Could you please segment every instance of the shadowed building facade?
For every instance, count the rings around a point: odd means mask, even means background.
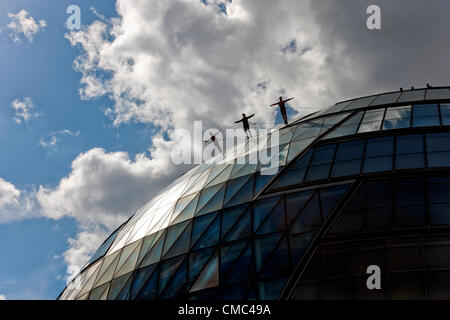
[[[450,299],[450,91],[448,87],[440,87],[379,94],[338,103],[280,128],[278,142],[280,169],[277,174],[270,176],[260,175],[261,164],[248,161],[271,146],[250,140],[232,150],[227,150],[221,164],[204,163],[184,174],[137,212],[105,241],[79,274],[60,295],[59,299],[396,299]],[[381,268],[381,290],[368,290],[366,268],[375,264]]]

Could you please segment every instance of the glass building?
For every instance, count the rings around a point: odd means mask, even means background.
[[[249,159],[270,145],[252,145],[252,140],[232,150],[227,150],[222,164],[204,163],[184,174],[138,211],[105,241],[79,274],[60,295],[59,299],[358,299],[450,299],[450,91],[448,86],[386,93],[341,102],[275,130],[279,132],[279,158],[281,167],[277,174],[270,176],[260,174],[261,164],[241,163],[235,160]],[[368,265],[378,265],[381,271],[381,289],[369,290],[366,286]]]

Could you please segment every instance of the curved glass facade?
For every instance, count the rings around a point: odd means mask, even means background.
[[[385,299],[421,298],[432,299],[450,298],[450,265],[446,257],[450,256],[450,92],[448,87],[387,93],[342,102],[278,129],[279,139],[278,143],[280,170],[273,176],[260,175],[262,164],[248,160],[271,148],[269,136],[264,144],[247,141],[226,153],[223,162],[202,164],[183,175],[137,212],[105,241],[79,274],[60,295],[60,299]],[[382,290],[367,290],[365,267],[376,264],[381,268]]]

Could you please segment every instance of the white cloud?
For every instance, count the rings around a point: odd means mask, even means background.
[[[77,137],[80,135],[80,131],[71,132],[73,131],[66,129],[63,130],[57,131],[55,131],[50,133],[47,138],[41,137],[39,141],[39,144],[44,148],[56,148],[57,144],[61,139],[62,136],[68,136]]]
[[[35,35],[39,32],[46,27],[47,24],[45,20],[36,21],[26,10],[23,9],[16,14],[8,13],[8,17],[12,19],[6,27],[10,32],[9,34],[12,40],[16,43],[22,42],[23,36],[29,42],[31,43]]]
[[[26,191],[20,190],[15,186],[11,183],[1,178],[0,179],[0,223],[6,223],[32,217],[39,215],[36,209],[35,211],[35,191]]]
[[[39,115],[39,113],[33,113],[33,109],[35,109],[35,106],[31,98],[27,97],[26,97],[21,100],[20,99],[16,99],[11,103],[11,107],[15,110],[15,114],[14,121],[18,123],[27,122],[32,118],[40,116]]]
[[[178,174],[184,169],[170,165],[170,148],[156,159],[152,159],[144,154],[137,155],[134,159],[130,159],[126,152],[107,152],[103,149],[95,148],[81,154],[73,161],[71,173],[60,181],[56,187],[40,186],[37,195],[37,200],[41,208],[41,214],[49,218],[58,219],[65,217],[71,217],[77,221],[79,226],[79,232],[74,239],[69,239],[69,248],[63,255],[68,267],[68,272],[70,276],[83,265],[110,233],[128,218],[133,212],[150,200],[160,188],[166,185]],[[156,147],[161,151],[164,146],[164,140],[160,137],[159,143],[163,147]]]
[[[0,300],[6,300],[6,296],[1,294],[0,296]]]

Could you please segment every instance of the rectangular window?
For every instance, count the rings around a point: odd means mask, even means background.
[[[363,172],[368,173],[382,171],[392,170],[393,144],[393,137],[388,137],[386,138],[374,138],[368,139],[366,152]]]
[[[333,159],[336,147],[336,145],[327,145],[329,146],[324,146],[316,148],[312,159],[311,166],[309,169],[306,179],[306,181],[311,181],[324,179],[328,178],[328,175],[331,167],[331,163]]]
[[[430,104],[428,105],[417,105],[413,106],[413,127],[439,126],[440,124],[439,117],[438,104]]]
[[[424,142],[423,135],[406,135],[402,136],[398,136],[396,142],[396,169],[405,169],[422,168],[425,166],[424,149]]]
[[[404,128],[410,127],[411,106],[405,107],[395,107],[387,109],[382,129],[385,130]]]
[[[437,134],[427,134],[426,139],[427,146],[428,166],[431,167],[445,167],[450,166],[450,133],[439,133]]]
[[[441,114],[442,120],[442,125],[450,125],[450,104],[441,104],[440,107]]]
[[[329,134],[327,135],[325,139],[335,138],[338,137],[355,134],[360,122],[364,112],[360,111],[347,120],[337,128]]]
[[[336,155],[336,157],[331,176],[336,177],[355,174],[359,174],[361,165],[361,161],[364,149],[364,141],[358,141],[352,142],[341,143],[338,148]]]
[[[375,110],[367,111],[364,116],[363,120],[358,130],[358,133],[360,133],[376,131],[380,130],[381,124],[383,117],[385,109],[380,109],[382,110]]]

